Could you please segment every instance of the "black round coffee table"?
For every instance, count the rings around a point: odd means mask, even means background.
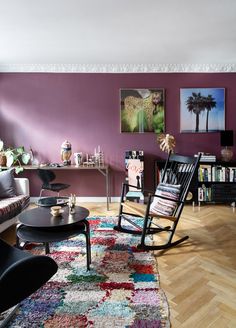
[[[88,271],[91,263],[91,255],[90,234],[89,223],[86,219],[89,214],[89,210],[83,207],[77,206],[76,205],[74,214],[70,214],[68,206],[63,208],[64,212],[58,217],[54,217],[50,212],[50,208],[40,207],[24,211],[18,217],[20,222],[17,227],[16,233],[17,237],[17,247],[19,247],[22,240],[24,243],[24,247],[28,242],[45,243],[45,250],[46,254],[50,253],[49,244],[51,242],[56,242],[71,238],[79,234],[84,234],[86,239],[87,263],[87,267]]]

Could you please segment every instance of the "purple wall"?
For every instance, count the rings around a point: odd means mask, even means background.
[[[124,150],[141,149],[145,151],[145,186],[149,188],[153,187],[153,162],[155,158],[165,158],[166,154],[159,150],[154,133],[136,134],[120,133],[120,121],[119,92],[120,88],[165,88],[166,116],[166,132],[174,135],[176,139],[176,152],[191,155],[199,151],[215,153],[219,157],[220,149],[219,133],[180,134],[180,122],[179,115],[180,111],[179,88],[184,87],[221,87],[226,88],[226,129],[236,130],[235,110],[236,106],[236,73],[164,73],[120,74],[83,74],[59,73],[55,74],[45,73],[0,73],[0,139],[4,140],[6,144],[19,146],[24,145],[28,150],[30,145],[37,154],[37,158],[42,162],[60,162],[60,146],[66,138],[72,143],[73,152],[93,153],[95,147],[100,145],[105,154],[105,159],[112,169],[111,186],[112,196],[120,195],[121,182],[124,178]],[[68,191],[75,193],[79,196],[105,196],[104,180],[103,176],[92,171],[80,171],[72,173],[58,172],[58,180],[65,181],[72,185]],[[34,173],[25,171],[24,175],[30,177],[32,196],[37,196],[40,188],[40,182]],[[236,156],[236,146],[234,152]]]

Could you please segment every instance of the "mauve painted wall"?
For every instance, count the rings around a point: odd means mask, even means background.
[[[66,138],[72,143],[73,152],[93,153],[95,147],[100,145],[105,154],[105,160],[112,168],[111,181],[111,196],[119,196],[125,170],[124,163],[124,154],[126,150],[142,149],[145,153],[145,187],[153,188],[153,163],[155,158],[165,158],[166,154],[159,150],[154,133],[136,134],[120,133],[120,121],[119,92],[120,88],[164,88],[166,103],[166,132],[173,134],[176,139],[176,152],[191,155],[199,151],[210,152],[219,156],[220,150],[219,133],[181,134],[179,115],[180,111],[179,88],[184,87],[221,87],[226,88],[226,129],[236,130],[235,112],[236,108],[236,73],[177,73],[107,74],[35,73],[0,73],[0,137],[9,145],[23,145],[27,148],[32,147],[40,161],[60,162],[60,146]],[[79,196],[105,196],[104,176],[92,171],[83,171],[66,173],[62,171],[57,173],[59,180],[71,183],[71,188],[67,191],[75,193]],[[37,196],[40,188],[40,181],[34,173],[25,170],[24,175],[30,178],[31,196]],[[236,146],[234,152],[236,156]]]

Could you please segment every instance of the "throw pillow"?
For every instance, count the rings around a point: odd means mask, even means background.
[[[16,192],[14,176],[14,169],[10,169],[2,172],[0,172],[0,198],[5,198],[12,197],[16,196]]]
[[[165,197],[165,198],[158,197],[154,197],[152,202],[150,206],[150,211],[156,214],[161,215],[168,216],[172,216],[176,208],[180,193],[181,185],[176,185],[164,183],[160,183],[157,187],[155,194],[155,195]]]

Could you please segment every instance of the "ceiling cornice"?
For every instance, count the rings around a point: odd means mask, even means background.
[[[17,72],[26,73],[31,72],[48,73],[236,73],[236,64],[8,64],[0,65],[0,72],[4,73]]]

